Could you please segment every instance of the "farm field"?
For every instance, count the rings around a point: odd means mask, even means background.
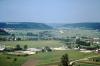
[[[0,66],[21,66],[21,64],[22,64],[27,60],[33,56],[25,56],[27,57],[22,56],[18,56],[8,55],[0,53]]]
[[[64,45],[64,44],[59,41],[51,40],[40,40],[38,41],[1,41],[0,43],[2,44],[6,44],[4,45],[14,47],[18,44],[23,47],[24,45],[28,45],[28,47],[31,47],[29,48],[33,47],[32,48],[36,47],[34,48],[39,47],[41,48],[45,46],[54,47],[58,47]]]

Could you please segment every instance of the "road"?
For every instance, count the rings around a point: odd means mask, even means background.
[[[32,59],[31,59],[27,61],[23,64],[20,66],[36,66],[36,60]]]
[[[23,64],[21,65],[24,66],[36,66],[36,62],[37,64],[36,60],[32,59],[31,59],[27,61]],[[100,55],[96,55],[98,56],[93,56],[81,59],[75,60],[70,62],[69,65],[71,65],[76,62],[84,60],[88,60],[90,58],[96,57],[100,56]],[[48,63],[47,66],[49,65]]]
[[[88,60],[90,58],[96,57],[100,56],[100,55],[95,55],[97,56],[93,56],[81,59],[75,60],[70,62],[69,65],[71,65],[76,62],[84,60]]]

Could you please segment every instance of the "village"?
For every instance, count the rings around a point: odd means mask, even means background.
[[[16,30],[12,30],[8,31],[7,29],[3,29],[6,30],[1,32],[5,32],[2,34],[9,34],[5,36],[2,35],[3,40],[0,40],[1,41],[0,44],[0,53],[1,55],[14,56],[18,56],[14,61],[19,57],[24,57],[22,56],[28,57],[32,56],[33,58],[36,54],[37,57],[41,57],[41,53],[42,54],[45,54],[42,57],[43,57],[50,53],[53,55],[52,53],[57,54],[59,54],[61,56],[60,54],[64,52],[64,53],[67,52],[70,54],[70,52],[72,53],[76,53],[78,52],[79,54],[79,58],[80,56],[80,54],[86,54],[86,55],[88,59],[84,61],[89,62],[91,61],[87,61],[90,59],[95,57],[96,56],[97,58],[99,54],[100,56],[100,37],[97,35],[99,35],[98,33],[100,32],[93,30],[93,31],[91,30],[81,30],[81,31],[78,29],[75,30],[74,28],[75,31],[67,29],[61,30],[62,29],[54,30],[36,30],[36,31],[34,30],[30,31],[32,30],[25,32],[23,30],[23,34],[22,31]],[[82,61],[83,64],[84,58],[81,60],[81,58],[77,60],[71,60],[70,63],[72,65],[74,63]],[[92,55],[97,54],[94,56]],[[75,54],[71,55],[73,56]],[[85,32],[87,33],[82,33]],[[46,60],[41,60],[44,61]],[[92,33],[90,32],[92,31]],[[99,61],[98,59],[97,61]],[[46,63],[45,61],[44,63]]]
[[[95,51],[96,53],[100,53],[99,44],[100,44],[100,39],[99,38],[94,38],[94,39],[92,39],[92,41],[90,40],[90,41],[86,39],[85,38],[86,42],[93,42],[91,43],[93,45],[94,43],[97,46],[93,48],[86,48],[85,46],[82,46],[80,47],[80,46],[75,47],[73,44],[70,46],[70,48],[67,45],[63,45],[59,47],[49,47],[49,46],[41,47],[41,48],[35,48],[35,47],[31,48],[26,45],[24,46],[24,49],[21,48],[20,45],[17,45],[16,48],[8,48],[5,46],[6,45],[0,44],[0,51],[4,52],[3,51],[14,51],[14,54],[16,54],[16,55],[19,54],[20,55],[20,54],[28,54],[28,55],[31,55],[31,54],[36,54],[37,52],[49,52],[49,51],[57,51],[57,50],[71,50],[71,49],[74,49],[74,50],[80,50],[80,52],[94,52]],[[18,50],[14,51],[14,49],[16,49],[17,48]],[[13,54],[13,53],[10,52],[9,54]],[[24,50],[22,51],[22,50]],[[69,42],[68,42],[69,43]],[[71,43],[72,43],[72,42]]]

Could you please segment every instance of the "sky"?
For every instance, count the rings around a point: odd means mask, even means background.
[[[69,23],[84,22],[100,22],[100,0],[0,0],[0,22],[34,22],[49,23]]]

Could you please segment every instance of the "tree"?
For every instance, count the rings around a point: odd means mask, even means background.
[[[13,41],[14,41],[16,37],[15,38],[15,34],[12,34],[11,37]]]
[[[18,41],[22,40],[20,39],[22,38],[17,38]]]
[[[45,50],[49,52],[53,51],[52,50],[49,46],[45,46]]]
[[[7,52],[13,52],[15,50],[12,48],[5,48],[4,51]]]
[[[80,39],[76,39],[76,44],[80,44]]]
[[[68,66],[69,61],[67,52],[66,54],[64,54],[61,58],[61,62],[60,66]]]
[[[28,46],[26,45],[24,45],[24,50],[27,50]]]
[[[17,44],[15,50],[22,50],[22,49],[19,44]]]
[[[17,61],[17,57],[16,59],[15,57],[13,61]]]

